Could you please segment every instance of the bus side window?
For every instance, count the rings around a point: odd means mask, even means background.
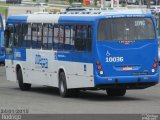
[[[5,33],[5,42],[6,40],[5,44],[6,48],[10,48],[13,47],[14,43],[13,45],[14,41],[14,31],[12,26],[8,26],[10,27],[6,28]]]
[[[10,37],[9,28],[6,28],[5,32],[4,33],[5,45],[6,48],[10,47],[9,46],[9,41]]]
[[[58,38],[58,48],[59,50],[63,50],[64,49],[64,45],[65,37],[64,25],[60,25],[57,36]]]
[[[32,48],[35,49],[40,49],[42,45],[42,24],[32,24]]]
[[[15,29],[14,34],[14,46],[16,47],[20,47],[21,46],[21,42],[22,30],[22,25],[20,24],[15,24],[14,29]]]
[[[43,42],[41,43],[43,43],[42,47],[43,49],[47,49],[48,47],[48,43],[47,45],[48,41],[48,31],[49,27],[48,24],[43,24]]]
[[[92,26],[88,26],[87,28],[88,32],[87,35],[88,33],[87,37],[88,35],[87,39],[88,37],[87,42],[87,50],[90,51],[91,51],[92,43]]]
[[[31,46],[31,24],[23,24],[22,29],[22,44],[21,42],[22,46],[23,47],[30,48]]]
[[[76,26],[74,24],[72,27],[71,25],[70,35],[70,39],[71,39],[70,43],[71,47],[71,50],[75,50],[75,37],[76,31],[75,33]]]
[[[89,42],[89,37],[88,39],[89,35],[89,30],[87,25],[77,25],[76,28],[75,43],[75,47],[77,51],[88,51],[88,47],[90,47],[86,44]]]
[[[82,45],[83,43],[81,42],[83,42],[81,38],[82,28],[82,26],[81,25],[77,25],[75,31],[76,31],[75,38],[75,47],[77,51],[82,51],[83,50]]]
[[[64,50],[74,50],[75,49],[74,45],[76,45],[74,43],[75,39],[74,41],[75,35],[75,26],[71,25],[66,25],[65,28],[65,37],[64,46]]]
[[[52,43],[53,39],[52,41],[53,37],[53,25],[51,24],[43,24],[43,46],[42,44],[43,49],[52,49]]]
[[[67,25],[65,27],[65,37],[64,50],[71,50],[71,26]]]
[[[10,26],[6,28],[4,36],[5,36],[5,40],[6,54],[8,55],[12,54],[12,50],[14,43],[14,31],[13,26]]]
[[[48,49],[52,49],[52,48],[53,42],[52,44],[53,40],[53,32],[54,26],[51,24],[49,24],[48,35],[48,42],[47,46],[48,44]]]
[[[64,30],[62,26],[57,24],[55,24],[54,27],[54,33],[53,31],[54,35],[54,44],[53,42],[54,47],[53,48],[57,50],[60,49],[61,49],[63,41],[63,38],[62,40],[63,37],[62,38],[63,33]]]

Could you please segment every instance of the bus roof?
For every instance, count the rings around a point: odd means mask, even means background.
[[[7,22],[8,23],[20,23],[18,22],[25,23],[64,23],[62,22],[72,23],[80,21],[85,23],[86,22],[93,22],[98,19],[104,18],[108,18],[123,17],[143,17],[152,16],[151,14],[143,11],[137,11],[136,13],[136,10],[130,11],[126,10],[128,11],[123,10],[120,12],[119,10],[119,12],[115,10],[108,10],[104,11],[98,11],[98,13],[88,14],[89,13],[85,14],[29,14],[13,16],[9,16]]]

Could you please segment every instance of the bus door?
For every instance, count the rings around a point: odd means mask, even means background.
[[[4,33],[5,37],[5,42],[6,54],[5,52],[6,56],[5,63],[6,70],[6,74],[10,74],[12,75],[8,75],[7,77],[7,81],[8,80],[16,81],[16,74],[12,74],[14,72],[15,70],[13,62],[14,58],[13,50],[14,44],[14,27],[13,25],[9,25],[9,27],[8,25],[5,31],[5,35]]]
[[[7,27],[5,31],[5,40],[6,54],[6,59],[13,60],[13,53],[14,39],[14,27],[15,26],[11,25]]]

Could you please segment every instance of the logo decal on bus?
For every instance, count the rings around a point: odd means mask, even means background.
[[[110,56],[111,55],[109,51],[107,51],[106,54],[106,56]]]
[[[123,62],[124,58],[122,57],[118,57],[120,56],[116,57],[111,57],[110,58],[111,54],[108,50],[106,53],[106,62]]]
[[[35,64],[38,65],[39,65],[43,68],[48,68],[48,59],[46,58],[42,58],[41,55],[37,54],[36,53],[35,60]]]
[[[17,58],[21,58],[21,52],[14,52],[14,57]]]

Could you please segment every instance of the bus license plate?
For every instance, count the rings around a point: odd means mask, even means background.
[[[123,71],[132,70],[133,68],[128,66],[127,67],[123,67],[122,69]]]

